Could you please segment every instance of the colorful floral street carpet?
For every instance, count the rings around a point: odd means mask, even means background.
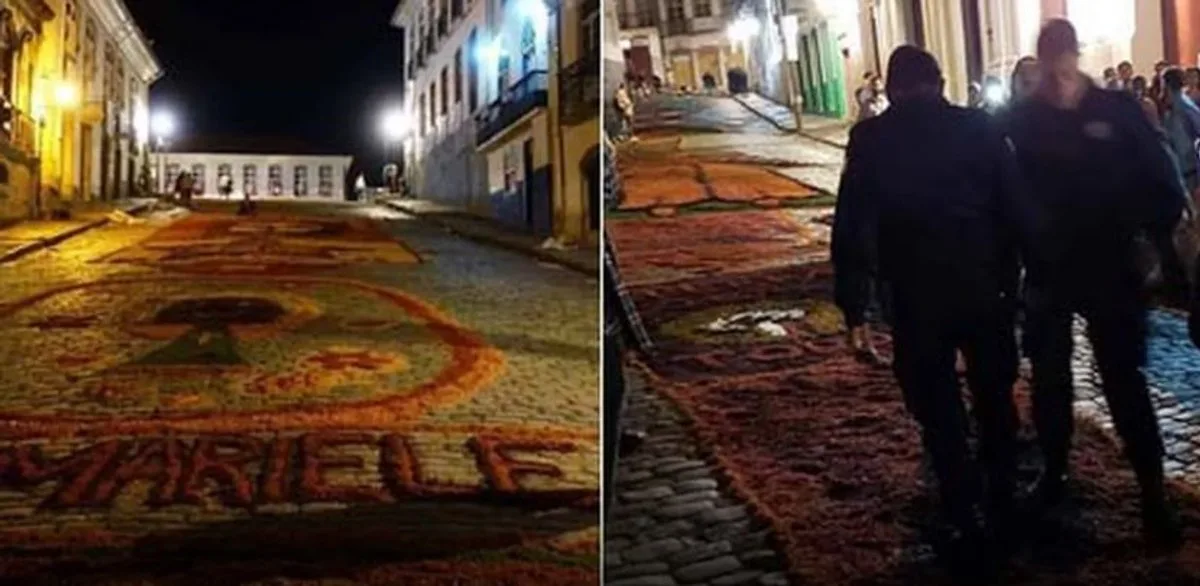
[[[622,150],[617,157],[623,188],[619,212],[643,212],[656,217],[674,216],[683,211],[713,209],[757,209],[804,205],[819,197],[819,191],[777,172],[778,168],[791,165],[783,161],[762,160],[728,155],[698,155],[670,152],[639,151],[636,145]]]
[[[238,584],[278,578],[342,579],[347,584],[512,584],[594,585],[598,577],[596,429],[530,420],[521,390],[538,388],[525,354],[508,353],[428,299],[380,280],[355,278],[353,270],[388,264],[429,271],[407,247],[369,222],[343,218],[198,214],[165,227],[146,240],[90,263],[113,271],[101,279],[46,284],[37,292],[0,303],[0,359],[6,366],[0,396],[0,584]]]
[[[750,271],[741,270],[747,254],[732,245],[724,253],[728,271],[683,271],[679,280],[634,283],[630,290],[659,347],[656,356],[641,365],[652,387],[673,398],[692,420],[702,445],[710,446],[737,490],[773,527],[797,584],[951,584],[933,553],[935,504],[926,486],[917,428],[906,411],[890,370],[866,366],[854,360],[845,344],[840,314],[830,301],[832,273],[828,263],[786,264]],[[1114,441],[1092,425],[1081,423],[1071,462],[1077,483],[1072,501],[1076,513],[1059,529],[1031,525],[1029,546],[1020,553],[1002,584],[1200,584],[1200,501],[1184,487],[1175,487],[1188,527],[1188,544],[1175,555],[1152,555],[1142,545],[1134,479]],[[624,270],[638,275],[671,254],[653,252],[665,245],[660,239],[627,237],[616,249]],[[692,263],[691,250],[706,243],[707,231],[678,229],[673,247],[679,264]],[[751,250],[759,246],[754,236],[772,225],[754,230],[750,219],[734,220]],[[1027,479],[1036,472],[1036,457],[1026,437],[1021,471]],[[1027,392],[1022,382],[1017,395],[1027,416]],[[771,327],[736,327],[748,318]],[[891,352],[886,335],[877,340],[884,353]],[[698,264],[715,265],[718,254]]]
[[[174,271],[203,274],[220,273],[248,273],[255,274],[320,270],[367,262],[405,264],[421,262],[418,256],[402,244],[378,230],[371,221],[363,219],[332,219],[313,217],[300,218],[279,214],[267,214],[245,217],[214,213],[192,215],[156,233],[149,239],[104,258],[104,262],[136,264]]]

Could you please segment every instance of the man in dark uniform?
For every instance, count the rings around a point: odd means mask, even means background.
[[[1108,406],[1141,488],[1144,528],[1151,541],[1169,545],[1180,540],[1179,526],[1165,499],[1162,458],[1163,446],[1142,368],[1146,360],[1146,314],[1148,301],[1138,263],[1137,239],[1144,233],[1152,240],[1169,234],[1181,219],[1185,197],[1177,171],[1136,101],[1129,94],[1101,89],[1078,70],[1078,43],[1074,27],[1063,19],[1047,22],[1038,40],[1038,59],[1044,68],[1040,87],[1032,98],[1015,105],[1004,125],[1016,149],[1018,163],[1035,199],[1045,208],[1052,237],[1045,251],[1046,265],[1027,267],[1027,300],[1026,347],[1032,363],[1034,390],[1034,418],[1046,466],[1035,493],[1042,506],[1055,507],[1065,496],[1069,449],[1073,430],[1072,322],[1075,312],[1085,317]]]
[[[1003,531],[1011,515],[1014,487],[1016,412],[1012,396],[1018,362],[1014,324],[1014,303],[1021,250],[1037,238],[1037,216],[1017,185],[1011,151],[985,112],[951,106],[943,97],[944,82],[934,57],[915,47],[900,47],[890,57],[887,81],[892,107],[878,117],[859,123],[852,132],[837,205],[832,246],[837,300],[851,331],[860,325],[872,290],[886,291],[895,351],[893,368],[909,410],[921,426],[923,443],[938,478],[941,503],[952,526],[951,561],[970,566],[983,552],[987,528],[979,516],[981,506],[991,527]],[[979,428],[983,475],[969,452],[965,411],[956,374],[956,351],[964,355]]]

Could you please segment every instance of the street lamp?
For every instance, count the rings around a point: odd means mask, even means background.
[[[169,188],[165,175],[166,165],[165,156],[167,141],[174,135],[176,128],[176,122],[174,117],[169,111],[160,111],[154,113],[151,117],[150,123],[158,158],[157,172],[161,193],[166,193]]]
[[[760,22],[755,18],[747,16],[743,16],[731,23],[727,29],[727,34],[730,40],[735,43],[745,43],[758,34],[760,30]]]
[[[397,182],[399,176],[398,163],[392,159],[399,158],[395,146],[401,144],[410,129],[410,118],[404,109],[396,107],[383,112],[380,122],[380,129],[385,145],[386,155],[388,162],[385,168],[385,178],[388,182],[389,192],[395,194],[398,190]]]

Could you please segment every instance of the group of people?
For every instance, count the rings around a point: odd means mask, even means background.
[[[172,193],[181,206],[189,209],[193,207],[192,200],[198,190],[197,182],[193,174],[187,171],[182,171],[177,176],[173,186]],[[221,175],[218,180],[218,193],[227,199],[232,195],[233,189],[232,177],[228,175]],[[238,213],[248,213],[253,211],[254,205],[247,192]]]
[[[955,107],[946,101],[941,70],[934,56],[913,46],[896,49],[888,63],[886,93],[890,107],[853,127],[837,205],[832,244],[836,301],[844,314],[853,351],[873,356],[866,317],[875,307],[891,328],[894,355],[891,364],[907,408],[918,423],[949,528],[949,560],[955,570],[972,574],[999,568],[1026,529],[1020,519],[1044,521],[1057,517],[1069,495],[1069,456],[1073,427],[1073,316],[1083,315],[1112,418],[1138,482],[1144,534],[1152,544],[1175,548],[1182,540],[1181,524],[1164,487],[1163,444],[1144,375],[1148,294],[1140,256],[1144,242],[1169,243],[1157,248],[1163,264],[1181,265],[1170,238],[1190,217],[1194,171],[1186,187],[1184,177],[1196,164],[1195,142],[1175,145],[1147,116],[1133,92],[1104,88],[1079,70],[1079,42],[1073,25],[1062,19],[1047,22],[1037,41],[1037,56],[1021,59],[1013,72],[1011,98],[995,115],[982,109]],[[1022,354],[1030,360],[1033,420],[1044,468],[1033,486],[1019,487],[1016,476],[1018,415],[1013,394]],[[1187,104],[1187,73],[1164,67],[1159,97],[1165,125],[1180,116],[1179,104]],[[973,455],[956,369],[961,354],[978,434],[978,452]]]

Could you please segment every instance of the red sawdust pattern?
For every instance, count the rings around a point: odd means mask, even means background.
[[[730,157],[715,156],[711,158],[679,155],[668,159],[641,159],[625,156],[619,160],[624,194],[620,210],[653,210],[667,206],[682,207],[708,201],[751,203],[765,207],[778,207],[780,200],[808,198],[818,193],[814,189],[770,170],[768,164]]]
[[[802,251],[809,243],[805,237],[806,229],[794,216],[783,210],[767,210],[700,214],[667,218],[616,220],[607,223],[607,232],[613,240],[624,279],[632,285],[657,280],[664,273],[685,277],[731,271],[748,271],[798,259]]]
[[[303,405],[266,411],[216,412],[114,420],[108,417],[75,415],[33,416],[20,413],[0,413],[4,425],[0,437],[11,440],[46,437],[66,437],[80,435],[150,434],[171,431],[182,433],[206,433],[330,429],[384,429],[413,420],[435,406],[455,403],[468,397],[498,376],[505,366],[504,354],[490,346],[475,333],[464,329],[431,305],[400,291],[349,279],[298,276],[274,277],[265,275],[257,277],[224,276],[210,278],[233,283],[248,280],[300,284],[335,284],[363,290],[401,308],[451,348],[451,363],[433,379],[403,393],[373,400],[337,405]],[[68,285],[46,290],[23,300],[0,307],[0,318],[57,295],[87,288],[106,288],[130,284],[180,281],[169,276],[106,280]]]
[[[454,561],[435,561],[352,565],[344,563],[322,565],[297,562],[288,563],[264,560],[254,562],[204,563],[194,560],[176,563],[164,568],[97,568],[42,559],[0,558],[0,575],[27,586],[70,584],[74,586],[125,586],[227,584],[255,583],[294,586],[327,586],[334,584],[365,586],[592,586],[600,583],[597,569],[515,560],[488,562]],[[72,576],[70,582],[61,581],[64,574]]]
[[[890,370],[867,367],[852,359],[841,335],[808,340],[782,360],[759,369],[718,369],[705,380],[690,376],[668,357],[645,365],[652,386],[673,398],[690,417],[702,444],[711,446],[736,488],[774,528],[797,584],[951,584],[949,579],[931,558],[911,555],[927,539],[930,520],[936,516],[934,499],[921,483],[921,450],[916,426],[906,411]],[[1084,519],[1067,534],[1035,545],[1034,552],[1019,555],[1002,583],[1027,585],[1090,584],[1200,584],[1200,501],[1187,487],[1175,486],[1189,530],[1189,544],[1174,557],[1151,555],[1142,544],[1134,479],[1116,444],[1089,423],[1081,423],[1073,453],[1074,497]],[[783,289],[777,276],[766,273],[665,285],[651,297],[661,299],[685,292],[692,301],[673,304],[662,301],[642,305],[652,323],[665,320],[653,312],[678,313],[702,307],[754,301],[756,277],[763,280],[764,297],[786,294],[826,296],[827,280],[799,277],[795,282],[810,284]],[[724,362],[735,365],[764,345],[741,342]],[[1024,381],[1018,385],[1019,404],[1027,417],[1027,391]],[[828,266],[803,267],[814,276],[829,275]],[[686,343],[677,340],[669,351],[687,354]],[[1023,461],[1029,468],[1031,447],[1027,443]],[[881,349],[890,354],[889,342],[881,336]],[[692,349],[693,356],[712,351]]]
[[[816,194],[815,190],[781,175],[773,173],[763,167],[737,164],[722,163],[701,165],[701,169],[715,197],[727,201],[753,201],[765,198],[782,199],[807,197]]]

